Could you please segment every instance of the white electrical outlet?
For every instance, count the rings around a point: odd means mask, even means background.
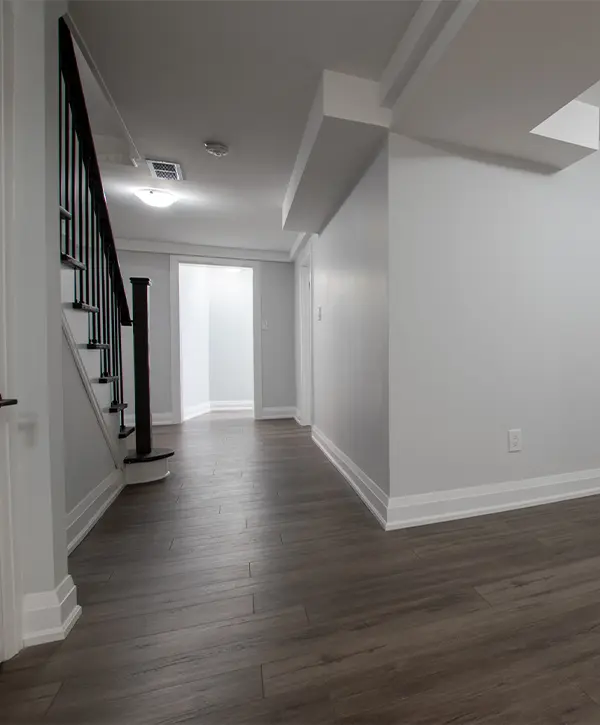
[[[521,429],[512,429],[508,431],[508,451],[512,453],[513,452],[520,452],[522,449],[522,433]]]

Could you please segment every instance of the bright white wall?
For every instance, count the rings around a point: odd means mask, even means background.
[[[210,399],[212,403],[225,403],[242,402],[252,406],[254,398],[253,328],[253,273],[251,268],[219,267],[204,267],[209,287],[209,306],[210,334],[208,347],[210,360]]]
[[[210,323],[208,282],[206,268],[195,265],[179,265],[181,359],[181,386],[183,415],[185,419],[207,412],[210,399],[209,367],[209,333]]]
[[[547,176],[460,158],[396,135],[390,140],[390,454],[392,494],[398,496],[600,468],[600,283],[600,205],[597,200],[600,181],[600,157],[597,153],[557,174]],[[507,430],[522,428],[523,452],[507,453]]]
[[[388,258],[388,164],[386,148],[378,157],[330,223],[312,246],[314,311],[313,339],[314,371],[314,426],[332,442],[385,491],[389,490],[388,437],[388,316],[387,274]],[[322,320],[318,321],[318,307],[322,307]]]
[[[170,331],[170,264],[168,255],[119,251],[118,256],[130,308],[132,312],[130,277],[148,277],[153,281],[149,293],[149,325],[151,401],[152,414],[169,417],[172,413]],[[124,328],[122,337],[125,401],[129,403],[131,415],[134,411],[133,342],[132,328]]]
[[[294,344],[294,289],[293,264],[276,262],[256,262],[256,273],[261,292],[261,313],[269,328],[261,333],[263,407],[295,407]],[[129,277],[134,276],[146,276],[151,278],[153,283],[150,289],[151,398],[152,412],[169,420],[172,415],[170,295],[170,254],[131,252],[119,250],[118,255],[124,281],[130,300],[130,288]],[[133,367],[131,331],[125,329],[123,337],[123,361],[125,376],[125,399],[130,405],[133,413]]]
[[[83,384],[68,344],[63,336],[62,351],[63,355],[64,429],[64,455],[66,487],[66,513],[70,512],[97,486],[116,470],[113,459]]]

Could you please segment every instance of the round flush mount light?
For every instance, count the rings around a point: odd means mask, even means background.
[[[171,192],[161,189],[143,188],[145,189],[140,189],[135,192],[136,197],[146,204],[153,207],[160,208],[165,208],[170,206],[178,200],[176,198]]]
[[[215,141],[206,141],[204,144],[206,150],[209,154],[219,158],[226,156],[229,152],[229,147],[225,144],[221,142]]]

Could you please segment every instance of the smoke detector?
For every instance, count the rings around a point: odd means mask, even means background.
[[[181,181],[183,178],[182,170],[180,165],[174,162],[167,161],[147,160],[148,167],[153,178]]]
[[[204,144],[206,150],[209,154],[219,158],[226,156],[229,152],[229,147],[225,144],[220,142],[214,141],[206,141]]]

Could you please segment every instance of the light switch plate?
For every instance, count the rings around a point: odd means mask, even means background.
[[[515,452],[520,452],[522,449],[522,433],[521,429],[512,429],[508,431],[508,451],[512,453]]]

